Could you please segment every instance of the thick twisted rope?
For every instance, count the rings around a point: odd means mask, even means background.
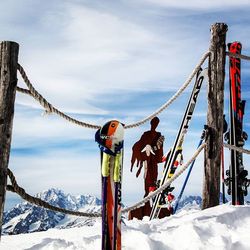
[[[42,107],[44,107],[46,111],[50,113],[54,113],[67,120],[68,121],[83,127],[95,129],[99,129],[101,127],[100,126],[87,123],[77,120],[65,114],[57,109],[45,99],[42,95],[37,92],[31,83],[26,74],[23,68],[19,63],[18,65],[18,69],[22,77],[28,88],[28,90],[23,89],[21,88],[17,88],[17,91],[19,91],[23,93],[31,95],[32,97],[40,103]]]
[[[56,212],[60,212],[66,214],[77,216],[85,217],[89,217],[94,218],[101,217],[101,214],[99,213],[87,213],[76,211],[69,210],[50,205],[50,204],[36,197],[34,197],[26,193],[24,189],[20,187],[17,183],[14,175],[10,169],[9,170],[8,168],[7,173],[11,181],[12,185],[7,185],[7,190],[19,194],[22,198],[31,203],[44,208],[52,210]]]
[[[229,148],[229,149],[237,151],[241,153],[245,153],[250,155],[250,150],[249,150],[239,147],[233,145],[227,144],[224,143],[224,145],[223,143],[224,147]]]
[[[230,52],[226,52],[226,55],[230,57],[241,58],[239,59],[249,60],[250,62],[250,56],[242,55],[243,54],[238,54]]]
[[[74,119],[57,109],[45,99],[42,95],[37,92],[31,83],[26,74],[23,68],[19,63],[18,65],[18,69],[22,77],[28,88],[28,90],[18,87],[17,86],[17,91],[31,96],[40,103],[42,107],[44,107],[47,112],[50,113],[54,113],[67,120],[68,121],[78,125],[81,126],[94,129],[99,129],[100,127],[101,126],[97,125],[90,124]],[[154,117],[158,115],[176,100],[187,87],[189,85],[201,66],[210,54],[210,52],[206,52],[202,57],[200,61],[192,72],[187,80],[186,80],[181,88],[164,104],[157,110],[153,113],[147,117],[142,120],[132,124],[126,125],[125,124],[125,129],[133,128],[142,125],[148,121],[149,121]]]
[[[206,52],[202,57],[197,65],[188,78],[177,92],[164,104],[157,110],[153,113],[147,117],[142,120],[129,125],[125,125],[125,129],[133,128],[138,126],[142,125],[153,118],[158,115],[175,101],[187,87],[191,82],[202,65],[209,56],[210,54],[210,52]]]
[[[171,178],[166,181],[167,182],[153,192],[149,194],[149,195],[139,202],[138,202],[135,204],[134,205],[122,210],[122,213],[125,213],[140,207],[150,200],[151,199],[162,192],[164,190],[171,185],[171,183],[177,179],[188,167],[197,157],[204,148],[206,144],[207,143],[203,143],[195,152],[191,159],[181,167],[180,171],[176,172]]]
[[[32,92],[31,94],[30,90],[22,88],[17,86],[17,91],[22,93],[27,94],[33,97]]]

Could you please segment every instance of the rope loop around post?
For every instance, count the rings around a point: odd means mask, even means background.
[[[226,55],[230,57],[240,58],[241,59],[250,61],[250,56],[242,55],[244,54],[238,54],[230,52],[226,52]]]
[[[239,147],[232,145],[224,143],[223,146],[231,150],[234,150],[239,152],[240,153],[245,153],[249,155],[250,155],[250,150],[242,148],[243,147]]]

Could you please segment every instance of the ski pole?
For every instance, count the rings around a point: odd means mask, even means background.
[[[180,193],[176,201],[176,204],[174,209],[173,214],[175,214],[178,208],[179,202],[183,194],[187,183],[191,173],[193,167],[196,160],[194,160],[191,164],[191,165],[187,174],[186,178],[184,182]],[[202,143],[205,137],[205,132],[207,128],[206,124],[204,127],[204,129],[202,133],[201,138],[200,140],[197,148],[199,148],[199,147]]]
[[[221,152],[221,170],[222,174],[221,172],[222,176],[221,174],[222,178],[222,199],[224,205],[226,203],[225,196],[225,189],[224,174],[224,147],[222,147]]]

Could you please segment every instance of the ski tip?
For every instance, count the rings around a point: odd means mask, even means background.
[[[231,43],[228,43],[228,50],[233,53],[237,53],[240,54],[242,47],[242,46],[241,42],[237,41],[235,41]]]

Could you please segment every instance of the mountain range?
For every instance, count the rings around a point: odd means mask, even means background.
[[[79,227],[84,225],[91,226],[101,218],[95,218],[79,217],[71,215],[66,215],[62,213],[56,212],[33,205],[27,202],[22,202],[4,213],[3,222],[3,229],[2,227],[3,234],[15,234],[36,232],[41,231],[45,231],[51,228],[66,228]],[[101,212],[101,200],[96,197],[89,195],[82,195],[74,196],[66,193],[59,189],[52,188],[37,194],[36,196],[52,205],[70,210],[93,213],[94,212]],[[199,196],[185,196],[179,203],[178,210],[184,209],[199,208],[203,199]]]
[[[11,209],[5,212],[3,218],[3,234],[14,234],[27,233],[39,231],[43,231],[47,230],[51,228],[67,228],[79,226],[83,225],[87,225],[91,226],[95,222],[96,218],[76,217],[78,216],[67,215],[57,212],[42,208],[31,204],[27,202],[22,202]],[[62,190],[52,188],[37,194],[36,196],[52,205],[70,210],[76,211],[78,210],[82,212],[101,212],[101,200],[93,196],[89,195],[82,195],[74,196],[69,194],[65,194]]]

